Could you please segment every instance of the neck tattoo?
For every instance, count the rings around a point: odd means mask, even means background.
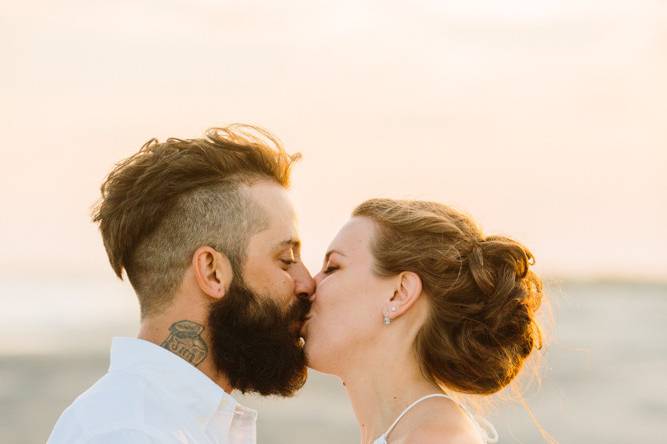
[[[169,337],[160,345],[189,362],[194,366],[198,366],[208,355],[208,346],[201,336],[205,326],[188,320],[182,320],[171,325]]]

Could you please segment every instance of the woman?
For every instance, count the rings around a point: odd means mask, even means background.
[[[489,423],[483,428],[465,408],[449,397],[447,393],[491,394],[505,387],[518,373],[529,354],[541,345],[541,330],[534,317],[542,298],[541,281],[529,268],[533,261],[531,253],[523,246],[507,237],[485,236],[470,218],[444,205],[432,202],[374,199],[361,204],[330,245],[322,270],[315,278],[317,285],[309,318],[303,329],[307,357],[311,368],[341,377],[360,426],[362,444],[424,444],[439,443],[474,444],[497,441],[497,434]]]

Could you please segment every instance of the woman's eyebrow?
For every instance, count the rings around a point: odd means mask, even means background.
[[[342,256],[346,256],[345,254],[337,250],[333,249],[330,249],[326,254],[324,260],[325,262],[328,261],[329,257],[334,253],[338,254]]]

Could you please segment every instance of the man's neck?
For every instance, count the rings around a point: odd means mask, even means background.
[[[217,370],[212,356],[210,336],[206,326],[200,321],[185,319],[178,319],[172,316],[161,316],[142,320],[137,338],[152,342],[168,350],[191,364],[207,376],[227,393],[231,393],[232,387],[227,377]]]

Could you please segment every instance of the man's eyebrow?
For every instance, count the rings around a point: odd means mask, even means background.
[[[296,250],[300,250],[301,243],[299,239],[293,238],[289,238],[278,243],[275,248],[277,249],[282,248],[289,246],[290,246]]]

